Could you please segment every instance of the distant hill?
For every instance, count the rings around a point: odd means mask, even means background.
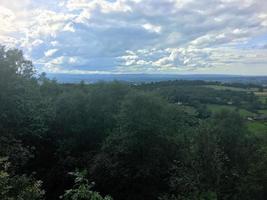
[[[134,83],[149,82],[153,82],[171,80],[197,80],[214,81],[227,82],[250,83],[267,85],[267,76],[248,76],[228,75],[206,74],[199,75],[195,74],[189,75],[166,74],[47,74],[47,78],[54,79],[61,83],[78,83],[83,80],[86,83],[93,83],[101,81],[107,82],[116,80],[130,82]]]

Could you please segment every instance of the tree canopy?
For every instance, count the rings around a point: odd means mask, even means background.
[[[88,84],[82,82],[78,84],[61,84],[49,79],[43,74],[37,75],[33,64],[24,57],[22,51],[1,46],[0,51],[0,199],[7,200],[19,199],[24,200],[54,200],[58,199],[71,200],[156,200],[192,200],[196,199],[215,200],[232,200],[236,199],[263,200],[267,197],[267,128],[254,132],[250,129],[247,118],[240,115],[240,110],[256,113],[258,108],[264,110],[266,105],[253,93],[240,90],[217,90],[209,86],[220,87],[221,83],[213,83],[201,81],[174,81],[140,84],[135,84],[116,82]],[[207,109],[210,105],[227,106],[234,109],[214,113]],[[242,85],[232,85],[244,89],[250,86]],[[231,87],[228,84],[222,87]]]

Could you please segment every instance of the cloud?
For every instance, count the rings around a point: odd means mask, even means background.
[[[91,11],[97,10],[103,13],[120,12],[129,12],[131,11],[131,7],[123,0],[119,0],[112,2],[104,0],[70,0],[66,3],[66,7],[70,10],[86,10],[84,9]]]
[[[15,3],[6,0],[2,0],[0,6],[0,43],[10,46],[16,46],[23,49],[28,57],[38,64],[40,70],[49,72],[89,73],[94,72],[125,73],[129,72],[162,73],[179,73],[183,71],[195,72],[199,70],[207,70],[211,72],[219,68],[235,72],[235,66],[239,66],[239,69],[247,69],[256,65],[264,66],[266,54],[265,44],[267,37],[267,1],[263,0],[205,0],[201,1],[185,0],[72,0],[51,1],[14,0]],[[267,73],[267,68],[258,66],[256,73]]]
[[[147,24],[143,24],[142,27],[147,30],[152,32],[159,33],[161,32],[161,28],[162,27],[158,26],[152,24],[146,23]]]
[[[29,6],[31,1],[29,0],[11,0],[13,1],[7,0],[1,0],[1,6],[15,11],[18,12],[20,10],[25,9]]]
[[[120,57],[123,64],[119,68],[121,72],[125,73],[127,70],[134,71],[149,73],[152,71],[155,72],[165,72],[169,73],[185,71],[189,71],[194,72],[199,70],[204,71],[214,70],[214,69],[223,67],[227,71],[231,71],[236,65],[251,66],[265,65],[267,62],[267,49],[265,50],[246,49],[241,51],[237,49],[221,48],[193,48],[190,46],[186,48],[171,48],[160,50],[152,50],[152,51],[143,49],[135,52],[129,51],[123,56]],[[126,68],[124,66],[130,66]]]
[[[50,57],[58,51],[58,49],[51,49],[49,50],[44,52],[44,54],[46,57]]]

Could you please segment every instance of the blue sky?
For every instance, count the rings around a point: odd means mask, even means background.
[[[116,73],[147,73],[210,74],[267,75],[267,0],[261,0],[118,0],[11,0],[0,0],[0,43],[9,47],[15,47],[23,49],[27,58],[31,59],[40,72],[44,71],[50,73],[101,74]]]

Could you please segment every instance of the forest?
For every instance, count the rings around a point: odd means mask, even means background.
[[[86,84],[82,81],[78,84],[59,83],[55,80],[48,79],[44,73],[38,74],[31,61],[25,59],[22,51],[1,46],[0,51],[0,200],[177,200],[266,200],[267,191],[267,88],[261,85],[179,80],[134,84],[116,81]]]

